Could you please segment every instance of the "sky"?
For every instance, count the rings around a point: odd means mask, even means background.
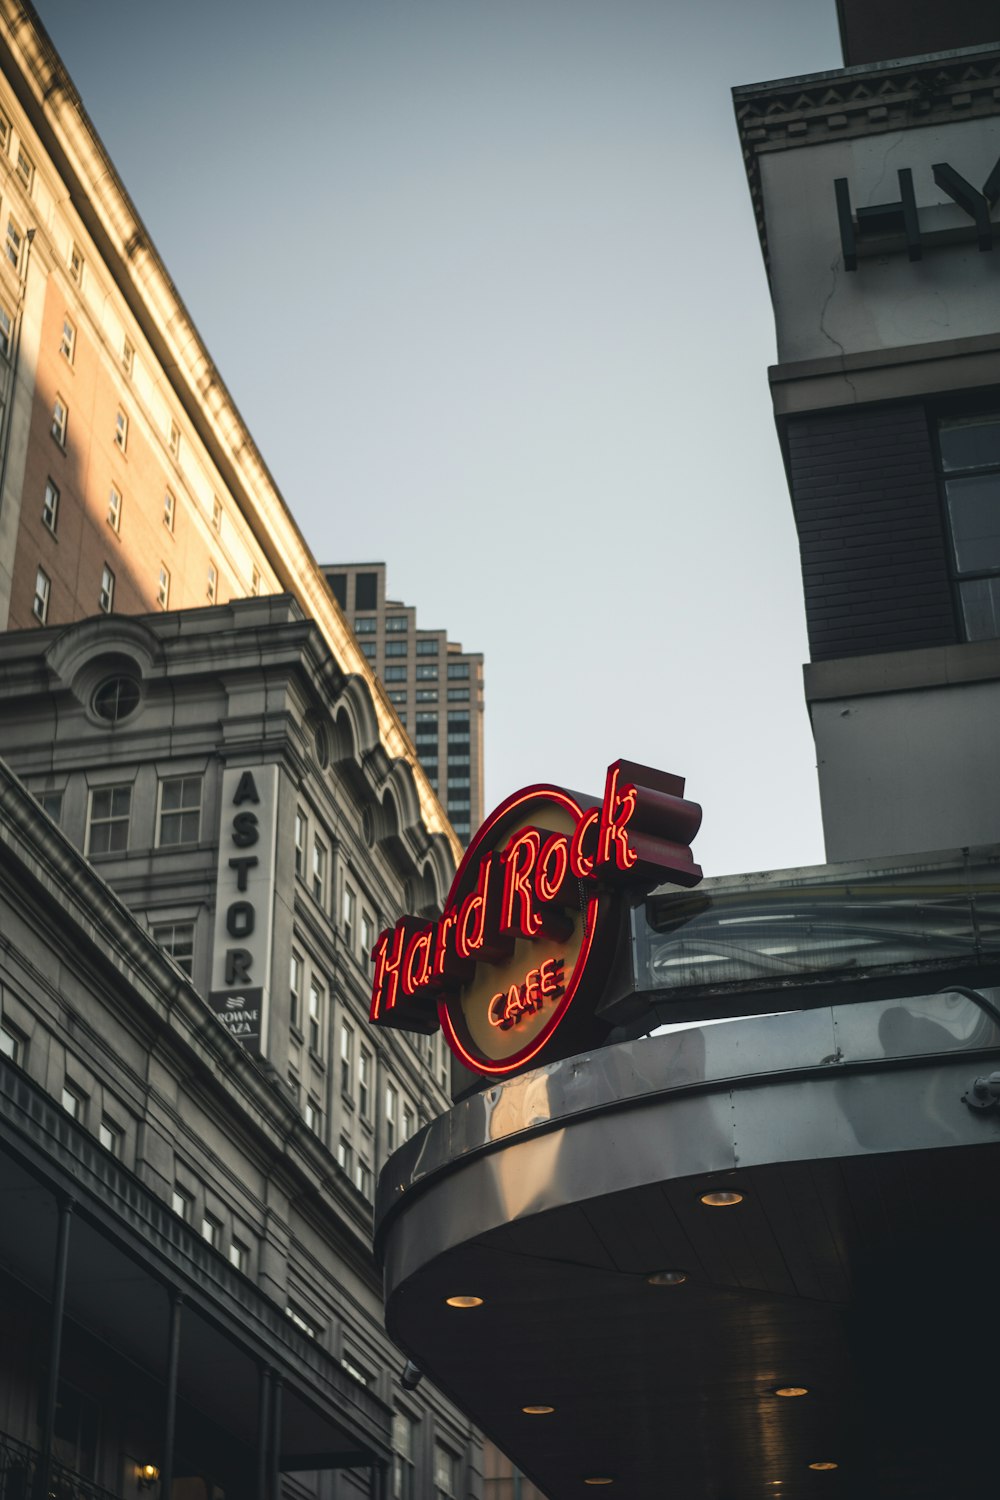
[[[834,0],[281,0],[35,0],[42,20],[291,511],[320,562],[386,560],[390,595],[418,607],[418,623],[484,653],[486,810],[520,786],[542,780],[599,796],[607,765],[620,756],[680,774],[705,813],[695,850],[708,876],[823,861],[813,745],[801,686],[807,648],[795,532],[768,395],[766,367],[775,360],[772,314],[731,105],[732,86],[840,67]]]

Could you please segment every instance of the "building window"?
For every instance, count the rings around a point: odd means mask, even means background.
[[[438,638],[420,638],[416,644],[416,649],[417,655],[424,656],[437,656],[439,651],[439,642]]]
[[[356,893],[350,886],[345,883],[343,891],[342,904],[342,918],[344,939],[349,948],[353,949],[356,912]]]
[[[360,643],[360,649],[368,661],[372,663],[376,662],[377,652],[377,647],[374,642],[364,641]]]
[[[341,1136],[337,1148],[337,1163],[349,1178],[353,1173],[353,1151],[349,1140],[345,1136]]]
[[[23,245],[23,233],[12,217],[10,217],[7,224],[5,248],[8,260],[15,270],[19,270]]]
[[[117,676],[104,680],[95,690],[92,700],[93,711],[100,718],[110,723],[117,723],[135,711],[141,700],[141,691],[138,683],[133,677]]]
[[[366,1048],[362,1046],[359,1055],[358,1090],[358,1106],[360,1118],[370,1119],[371,1109],[372,1057]]]
[[[434,1500],[455,1500],[458,1495],[459,1475],[459,1459],[457,1455],[439,1443],[434,1444]]]
[[[164,779],[160,784],[160,809],[158,847],[166,847],[197,843],[200,835],[200,822],[202,779],[199,775]]]
[[[1000,412],[939,422],[939,442],[947,516],[952,548],[952,561],[957,584],[964,638],[971,641],[1000,638]]]
[[[350,1100],[353,1093],[353,1047],[354,1041],[353,1030],[346,1022],[342,1022],[340,1033],[340,1088],[343,1095]]]
[[[449,679],[467,679],[470,675],[470,667],[468,662],[449,662],[447,668],[447,675]]]
[[[73,281],[78,285],[82,285],[85,262],[83,255],[78,245],[74,241],[71,247],[69,261],[69,273]]]
[[[65,447],[68,421],[68,409],[62,398],[57,396],[54,403],[53,411],[50,428],[50,433],[61,447]]]
[[[0,148],[6,152],[9,148],[11,131],[10,122],[4,113],[0,110]]]
[[[364,635],[376,633],[377,625],[377,621],[376,617],[369,617],[355,618],[354,627],[356,635]]]
[[[127,376],[132,377],[134,366],[134,347],[128,338],[124,336],[121,355],[121,365],[124,372]]]
[[[309,995],[308,1040],[310,1051],[317,1057],[322,1056],[322,1034],[325,993],[321,984],[314,977],[310,983]]]
[[[19,145],[17,153],[16,168],[16,174],[26,189],[30,191],[33,181],[35,168],[33,163],[23,147]]]
[[[355,1181],[359,1191],[367,1200],[371,1201],[373,1194],[373,1174],[369,1164],[359,1156],[357,1164]]]
[[[293,949],[290,956],[289,991],[289,1014],[290,1024],[296,1028],[300,1026],[300,1000],[302,989],[303,961],[300,955]]]
[[[115,1157],[121,1159],[123,1153],[124,1133],[120,1127],[105,1115],[100,1122],[98,1131],[99,1141],[102,1147]]]
[[[395,705],[401,707],[405,707],[407,702],[407,694],[406,690],[393,689],[389,691],[388,695],[391,702]]]
[[[259,596],[261,589],[261,575],[259,570],[255,566],[252,570],[251,587],[251,595],[255,597]]]
[[[361,917],[360,940],[362,958],[367,961],[371,954],[375,939],[374,920],[364,909]]]
[[[64,1110],[75,1120],[81,1124],[85,1122],[87,1098],[80,1090],[69,1084],[64,1084],[61,1093],[61,1103]]]
[[[401,1138],[403,1142],[409,1140],[413,1134],[415,1129],[415,1114],[413,1108],[408,1104],[404,1104],[402,1114],[402,1125]]]
[[[404,665],[387,665],[383,675],[386,682],[398,682],[405,681],[407,676],[407,667]]]
[[[66,316],[63,323],[59,349],[60,354],[67,359],[68,363],[73,363],[75,352],[76,328],[70,319]]]
[[[0,1025],[0,1054],[6,1057],[9,1061],[18,1066],[22,1066],[25,1055],[25,1045],[24,1040],[5,1019]]]
[[[191,1223],[193,1219],[194,1205],[194,1196],[178,1184],[175,1184],[172,1194],[171,1204],[173,1211],[187,1223]]]
[[[113,608],[115,584],[115,576],[113,572],[108,566],[104,564],[98,601],[100,610],[105,613],[110,614]]]
[[[207,1213],[202,1216],[201,1227],[201,1236],[213,1249],[219,1249],[222,1235],[222,1223],[211,1215]]]
[[[127,449],[129,420],[127,416],[122,409],[118,408],[116,412],[114,438],[115,445],[124,453]]]
[[[37,568],[35,588],[32,606],[33,615],[42,624],[47,623],[51,586],[51,581],[43,569]]]
[[[222,503],[217,496],[213,496],[212,516],[211,521],[213,529],[217,532],[221,532],[223,513]]]
[[[87,841],[86,849],[88,856],[114,852],[121,852],[127,850],[132,789],[129,784],[92,789],[90,795]]]
[[[304,1110],[304,1118],[307,1128],[319,1137],[322,1133],[322,1111],[318,1099],[311,1093],[307,1098]]]
[[[210,562],[208,567],[206,593],[207,598],[212,605],[216,602],[218,576],[215,565]]]
[[[315,900],[321,905],[325,905],[327,864],[327,849],[318,837],[314,837],[313,843],[312,874],[312,893]]]
[[[378,575],[373,572],[366,572],[355,575],[355,610],[360,611],[376,610],[378,606],[377,597],[377,589]]]
[[[173,420],[171,420],[169,429],[168,444],[170,454],[177,460],[179,458],[181,442],[181,434],[178,424]]]
[[[307,837],[308,824],[306,816],[301,810],[297,810],[295,815],[294,836],[294,866],[295,874],[300,878],[304,877],[305,863],[305,853]]]
[[[385,653],[386,657],[405,657],[408,652],[408,642],[405,640],[390,640],[385,642]]]
[[[122,493],[113,483],[110,488],[107,518],[108,523],[116,533],[120,532],[122,506]]]
[[[248,1246],[234,1237],[230,1243],[228,1254],[229,1262],[235,1269],[243,1274],[248,1274],[250,1265],[250,1250]]]
[[[61,821],[61,816],[63,795],[62,791],[50,792],[37,793],[37,799],[42,809],[51,820],[58,826]]]
[[[447,698],[448,702],[468,702],[470,698],[470,689],[466,687],[449,688],[447,692]]]
[[[155,942],[190,979],[193,973],[194,924],[190,922],[153,925],[152,935]]]
[[[392,1500],[415,1500],[416,1494],[415,1432],[416,1424],[407,1414],[398,1412],[393,1417],[392,1435],[393,1453],[392,1486]]]
[[[416,701],[426,703],[436,703],[438,700],[438,693],[436,689],[418,689],[416,692]]]
[[[438,668],[437,664],[418,664],[416,668],[416,675],[418,680],[436,680],[438,676]]]
[[[46,483],[43,502],[42,517],[43,523],[54,536],[57,532],[59,501],[60,492],[54,483],[49,478]]]
[[[408,628],[408,618],[404,615],[391,615],[386,618],[385,628],[388,633],[405,633]]]
[[[285,1307],[285,1314],[296,1327],[310,1338],[315,1339],[319,1336],[317,1327],[309,1315],[295,1303],[289,1301]]]
[[[167,488],[164,497],[164,505],[163,520],[164,524],[171,533],[174,531],[176,503],[174,494]]]
[[[397,1147],[398,1091],[392,1083],[388,1081],[385,1092],[385,1132],[386,1154],[391,1154]]]
[[[165,610],[169,606],[170,574],[165,565],[161,563],[158,577],[157,600],[159,607]]]
[[[12,318],[6,308],[0,305],[0,352],[5,356],[9,357],[11,351],[12,333]]]

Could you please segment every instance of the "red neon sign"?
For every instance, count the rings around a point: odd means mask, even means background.
[[[694,886],[702,877],[689,848],[701,822],[701,808],[683,799],[684,779],[621,760],[609,767],[602,804],[583,808],[571,794],[554,786],[534,785],[503,801],[480,828],[457,871],[442,916],[430,923],[408,915],[380,934],[371,955],[375,966],[370,1013],[371,1022],[430,1033],[440,1024],[452,1049],[466,1066],[488,1076],[503,1076],[526,1066],[547,1046],[583,987],[598,999],[614,945],[606,931],[616,888],[655,884],[663,879]]]

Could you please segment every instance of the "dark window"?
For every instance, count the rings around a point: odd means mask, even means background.
[[[947,517],[950,530],[953,568],[957,579],[963,635],[968,640],[1000,638],[1000,414],[994,413],[967,418],[943,420],[938,428]]]
[[[406,640],[388,640],[385,644],[385,655],[388,657],[406,657],[408,650],[408,644]]]
[[[355,599],[354,604],[355,610],[373,610],[377,608],[377,583],[378,575],[374,573],[358,573],[355,579]]]
[[[94,712],[101,718],[112,723],[117,723],[133,712],[139,704],[141,695],[138,683],[132,678],[118,677],[105,680],[96,690],[92,701]]]
[[[342,610],[347,610],[347,579],[345,573],[329,573],[326,575],[329,586]]]

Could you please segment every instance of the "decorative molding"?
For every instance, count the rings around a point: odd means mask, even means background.
[[[956,121],[1000,116],[1000,45],[864,66],[734,88],[734,108],[762,252],[770,276],[767,233],[760,177],[759,157],[764,153],[819,144],[829,140],[875,135]]]

